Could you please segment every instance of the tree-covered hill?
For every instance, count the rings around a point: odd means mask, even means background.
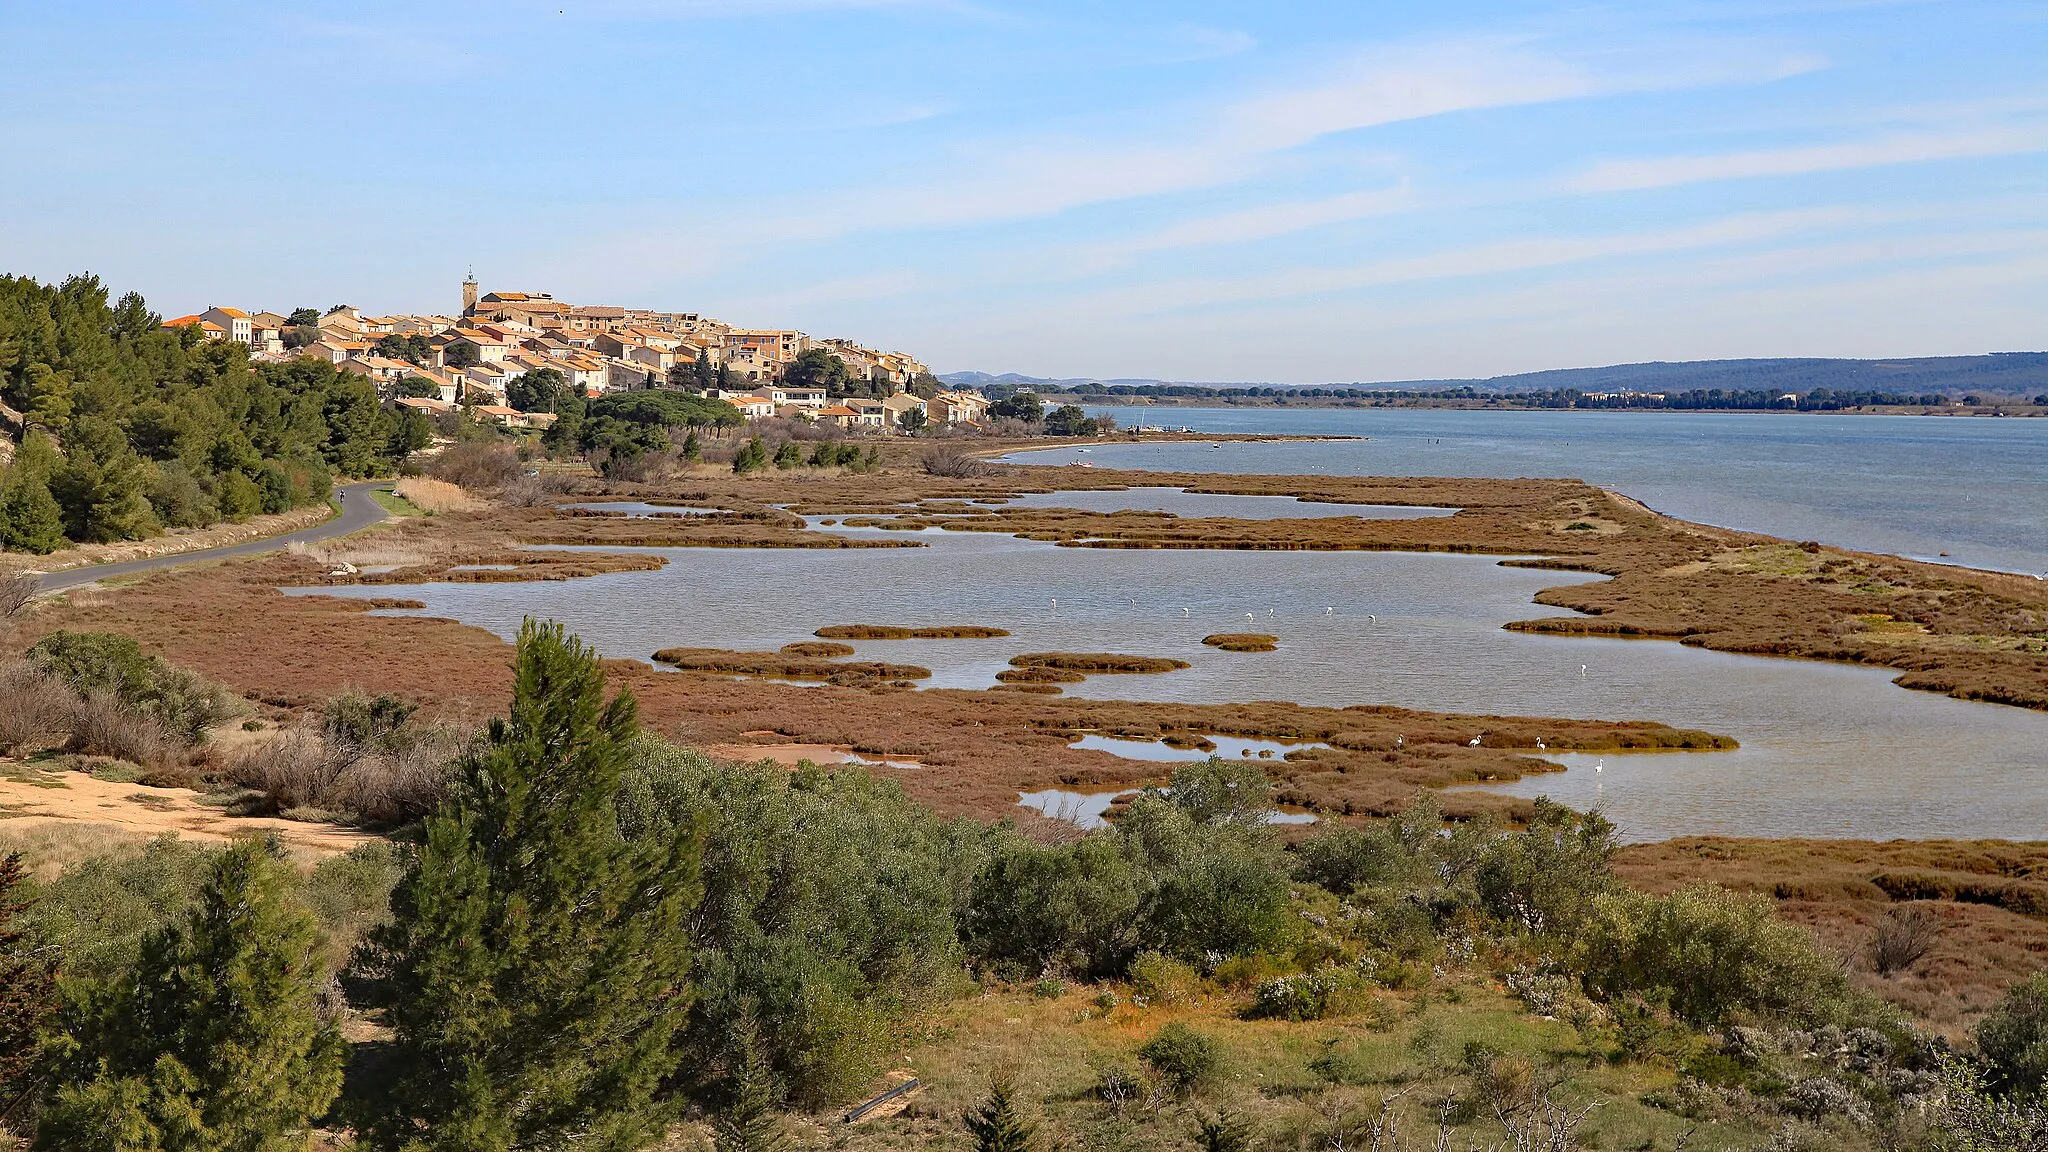
[[[196,329],[169,331],[135,292],[110,301],[108,288],[90,274],[47,285],[27,277],[0,276],[0,397],[14,411],[0,415],[16,453],[0,482],[0,544],[11,550],[46,552],[73,543],[145,538],[167,527],[196,527],[325,501],[334,476],[376,475],[428,440],[425,421],[383,409],[370,382],[313,357],[282,364],[251,364],[241,343],[205,340]]]

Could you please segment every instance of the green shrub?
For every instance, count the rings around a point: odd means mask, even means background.
[[[1496,837],[1478,857],[1473,882],[1482,905],[1493,915],[1538,935],[1559,935],[1572,932],[1587,913],[1594,899],[1615,887],[1610,864],[1615,848],[1613,825],[1597,813],[1582,814],[1539,797],[1525,831]]]
[[[1987,1087],[1999,1095],[2026,1096],[2039,1093],[2048,1081],[2048,973],[2039,973],[2012,986],[1974,1031],[1974,1039],[1985,1062]]]
[[[1131,963],[1129,973],[1134,992],[1160,1004],[1182,1004],[1194,1000],[1200,991],[1200,975],[1192,968],[1155,951],[1147,951],[1139,954]]]
[[[1847,978],[1839,963],[1820,952],[1807,932],[1780,919],[1771,897],[1700,884],[1663,897],[1621,891],[1596,900],[1586,919],[1582,948],[1584,974],[1590,989],[1617,1000],[1632,992],[1668,1003],[1671,1014],[1694,1025],[1713,1026],[1747,1014],[1816,1023],[1840,1017],[1848,1001]]]
[[[1253,1004],[1244,1012],[1247,1018],[1283,1019],[1295,1021],[1314,1021],[1342,1015],[1354,1009],[1363,999],[1364,983],[1354,972],[1341,968],[1326,968],[1314,972],[1285,976],[1263,982],[1257,986]]]
[[[289,866],[271,857],[261,842],[246,840],[213,856],[204,884],[187,909],[147,933],[133,974],[72,989],[62,1043],[57,1047],[58,1087],[38,1128],[35,1148],[278,1149],[305,1144],[310,1123],[325,1113],[341,1087],[345,1043],[318,1004],[326,973],[317,956],[318,930],[313,917],[294,899],[295,879]],[[142,1140],[110,1138],[113,1134],[148,1133]]]
[[[27,651],[28,660],[84,696],[108,692],[123,706],[162,722],[171,733],[191,744],[203,741],[206,729],[239,711],[239,702],[223,688],[142,651],[134,639],[120,634],[59,631],[48,635]]]
[[[1157,1073],[1166,1086],[1177,1094],[1185,1094],[1196,1090],[1215,1075],[1221,1063],[1220,1048],[1213,1039],[1180,1022],[1173,1022],[1166,1025],[1138,1050],[1139,1057]]]
[[[31,886],[35,898],[21,921],[34,937],[56,947],[70,976],[92,980],[110,980],[136,963],[143,937],[189,906],[199,892],[219,850],[185,841],[167,832],[140,848],[93,857],[69,868],[53,881]]]
[[[760,1027],[764,1056],[793,1103],[814,1108],[852,1098],[888,1065],[909,1015],[960,990],[962,954],[955,919],[983,850],[984,830],[969,823],[942,821],[895,786],[858,768],[829,772],[811,765],[794,772],[771,763],[736,767],[645,737],[634,746],[619,798],[619,826],[636,840],[695,823],[705,835],[701,874],[705,895],[692,918],[698,992],[689,1027],[679,1042],[687,1074],[703,1091],[719,1074],[695,1054],[723,1051],[722,1039],[749,1011]]]
[[[1414,859],[1392,838],[1379,831],[1368,833],[1355,828],[1340,825],[1316,835],[1299,847],[1294,870],[1296,877],[1340,895],[1348,895],[1358,890],[1391,884],[1410,878],[1414,872]]]
[[[1111,976],[1121,973],[1135,949],[1137,922],[1142,907],[1141,876],[1121,851],[1115,834],[1096,833],[1066,845],[1043,846],[1014,836],[1001,838],[975,880],[961,929],[971,951],[986,964],[1027,976],[1050,970],[1066,970],[1080,975]]]

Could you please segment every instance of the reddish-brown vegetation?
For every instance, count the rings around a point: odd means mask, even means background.
[[[1042,668],[1088,674],[1156,674],[1188,668],[1187,662],[1169,658],[1107,653],[1079,653],[1054,652],[1021,654],[1008,661],[1013,666],[1021,669]]]
[[[684,671],[719,673],[848,684],[876,681],[900,681],[930,678],[930,670],[919,666],[873,662],[845,662],[781,653],[742,652],[703,648],[671,648],[654,652],[654,660]]]
[[[903,626],[864,624],[826,626],[815,631],[814,635],[825,639],[842,640],[891,640],[1007,637],[1011,634],[1005,629],[984,625]]]
[[[1277,637],[1269,634],[1247,633],[1220,633],[1203,637],[1202,643],[1225,651],[1242,652],[1264,652],[1277,650]]]
[[[1810,927],[1849,962],[1860,984],[1952,1032],[1990,1007],[2007,985],[2039,969],[2048,958],[2048,844],[1989,841],[1899,841],[1751,840],[1699,837],[1625,848],[1616,859],[1617,870],[1629,883],[1653,891],[1668,891],[1700,879],[1775,896],[1785,917]],[[1939,925],[1924,956],[1884,974],[1873,951],[1894,928],[1893,912],[1903,907],[1926,911]]]

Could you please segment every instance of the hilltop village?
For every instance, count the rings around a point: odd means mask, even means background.
[[[586,398],[653,388],[677,389],[732,404],[745,418],[794,417],[847,428],[911,431],[930,425],[974,425],[984,421],[990,401],[977,392],[949,389],[908,352],[876,350],[846,338],[815,338],[794,329],[745,329],[697,313],[574,304],[538,292],[480,292],[474,278],[464,281],[460,315],[368,314],[353,306],[279,313],[218,306],[163,322],[167,330],[196,329],[204,339],[244,343],[253,362],[283,363],[310,355],[372,382],[385,402],[431,415],[467,411],[477,418],[509,427],[543,428],[555,420],[552,412],[522,411],[512,382],[529,373],[550,369]]]

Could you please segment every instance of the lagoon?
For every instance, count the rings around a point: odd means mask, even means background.
[[[1671,516],[1794,539],[2000,570],[2048,574],[2048,419],[1636,411],[1478,411],[1437,409],[1181,408],[1108,407],[1091,409],[1128,425],[1144,421],[1213,432],[1368,437],[1330,442],[1101,444],[1085,455],[1068,448],[1015,456],[1041,465],[1090,461],[1098,467],[1235,473],[1576,478],[1617,490]]]
[[[1883,838],[2048,837],[2048,714],[1900,690],[1878,669],[1710,652],[1666,642],[1547,636],[1503,631],[1505,622],[1553,613],[1530,602],[1540,588],[1597,579],[1590,575],[1502,567],[1494,557],[1436,554],[1071,549],[987,533],[932,530],[919,535],[929,548],[840,550],[656,549],[670,561],[659,571],[614,573],[567,582],[437,583],[291,591],[421,600],[421,614],[454,618],[511,638],[525,615],[557,618],[609,656],[643,659],[669,645],[771,650],[832,623],[987,624],[1011,630],[1005,638],[857,643],[858,657],[931,667],[927,687],[989,687],[1012,655],[1039,650],[1111,651],[1185,659],[1191,668],[1161,675],[1098,675],[1069,688],[1078,697],[1195,702],[1286,700],[1319,705],[1383,704],[1472,713],[1653,720],[1735,736],[1740,751],[1610,756],[1594,764],[1556,756],[1571,769],[1494,788],[1601,807],[1631,841],[1695,834]],[[1252,628],[1280,637],[1277,653],[1228,653],[1201,645],[1204,634]]]

